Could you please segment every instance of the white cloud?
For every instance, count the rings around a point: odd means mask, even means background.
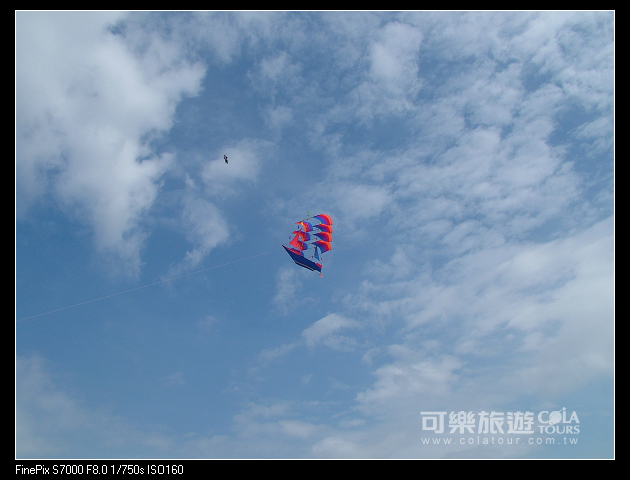
[[[262,363],[267,363],[283,356],[287,354],[297,347],[300,343],[292,343],[290,344],[285,344],[275,348],[267,349],[262,352],[258,355],[257,360]]]
[[[414,89],[413,85],[418,81],[418,71],[417,60],[418,50],[422,41],[422,33],[412,26],[396,22],[390,22],[378,34],[379,39],[372,45],[371,54],[371,76],[377,83],[381,83],[387,91],[395,95],[412,93]],[[411,87],[410,92],[403,91]],[[420,85],[415,85],[416,90]]]
[[[312,436],[319,430],[317,426],[312,424],[300,421],[283,420],[278,423],[283,429],[285,434],[291,437],[308,438]]]
[[[310,326],[303,330],[300,340],[273,348],[263,350],[256,358],[259,363],[267,364],[286,355],[298,347],[305,345],[312,349],[319,345],[324,345],[334,350],[347,352],[355,350],[358,344],[354,338],[338,334],[339,331],[345,329],[358,329],[362,328],[361,323],[351,319],[343,317],[337,314],[330,314],[315,322]],[[310,382],[312,375],[304,377],[302,381],[304,384]]]
[[[369,57],[369,71],[367,79],[356,88],[352,93],[353,102],[360,120],[371,120],[375,115],[384,114],[402,114],[413,109],[416,97],[421,87],[421,80],[418,74],[418,51],[423,38],[421,32],[410,25],[397,22],[392,22],[387,24],[376,34],[376,38],[371,46]]]
[[[276,288],[277,292],[274,297],[273,302],[277,309],[286,315],[290,310],[294,306],[297,304],[296,296],[302,285],[302,282],[294,268],[283,268],[278,271],[276,278]]]
[[[171,274],[178,274],[182,271],[192,268],[198,265],[213,248],[227,241],[229,237],[229,229],[226,221],[216,206],[212,203],[201,198],[194,198],[191,196],[185,198],[182,213],[183,224],[188,241],[194,245],[193,249],[187,252],[182,265],[176,270],[171,272]]]
[[[312,446],[312,454],[318,458],[358,458],[362,457],[363,450],[356,443],[340,437],[338,436],[332,436],[326,438]]]
[[[356,184],[348,182],[337,182],[333,187],[333,191],[326,190],[326,193],[334,198],[338,204],[338,208],[346,220],[355,222],[363,219],[376,218],[388,207],[391,200],[391,195],[387,186],[374,185],[370,184]]]
[[[322,343],[335,350],[347,351],[355,349],[356,342],[353,338],[337,335],[336,332],[342,329],[356,329],[361,327],[360,322],[346,318],[337,314],[330,314],[319,320],[303,331],[302,335],[306,341],[307,347],[314,348],[317,344]]]
[[[414,269],[414,264],[401,246],[397,246],[395,251],[389,263],[384,263],[378,260],[377,260],[366,269],[371,278],[377,277],[394,279],[395,280],[408,276]]]
[[[182,200],[181,225],[188,241],[193,245],[193,249],[187,252],[182,263],[170,270],[169,276],[177,275],[200,264],[212,249],[227,242],[230,237],[231,229],[224,215],[214,202],[204,197],[220,200],[228,196],[237,194],[243,184],[256,181],[264,156],[268,155],[270,146],[268,142],[244,140],[233,147],[224,147],[215,159],[204,162],[201,173],[201,179],[203,183],[203,191],[186,173],[185,178],[187,186]],[[228,156],[228,165],[223,158],[223,154]]]
[[[235,194],[241,182],[252,182],[256,180],[264,158],[269,158],[271,143],[260,141],[243,140],[234,146],[225,147],[218,153],[214,159],[209,159],[202,169],[202,178],[209,194],[225,196]],[[223,157],[224,153],[228,158],[229,164],[225,164]]]
[[[67,441],[63,442],[64,431],[72,431],[86,422],[86,413],[79,407],[75,401],[63,392],[58,390],[43,369],[42,361],[39,357],[23,358],[18,357],[16,361],[16,458],[22,458],[36,456],[40,458],[60,456],[61,452],[67,447]],[[63,427],[62,431],[58,431],[57,427]]]
[[[174,387],[186,385],[187,383],[184,378],[183,372],[176,372],[168,375],[162,378],[162,385],[165,387]]]
[[[239,54],[243,45],[244,33],[245,33],[239,24],[239,18],[232,15],[218,15],[213,12],[200,12],[195,15],[191,26],[200,40],[211,48],[220,62],[228,64]]]
[[[471,404],[490,404],[536,393],[545,398],[551,398],[613,373],[613,326],[614,284],[612,219],[609,218],[582,232],[564,239],[539,244],[511,245],[485,249],[462,256],[431,276],[424,273],[407,282],[372,284],[370,292],[353,304],[377,318],[393,311],[407,322],[405,344],[389,346],[389,352],[396,359],[379,367],[374,373],[378,378],[373,387],[357,395],[363,412],[373,415],[386,415],[407,400],[436,406],[448,398],[449,405],[456,405],[466,399]],[[483,362],[477,371],[476,359],[494,358],[492,369]],[[433,339],[433,346],[423,340],[428,335]],[[465,364],[466,376],[459,373]],[[511,366],[504,370],[502,361]]]
[[[197,94],[204,70],[203,66],[185,61],[183,45],[169,44],[156,35],[145,37],[142,53],[135,48],[133,33],[126,37],[112,33],[107,29],[123,17],[119,14],[80,12],[16,12],[16,163],[18,211],[22,212],[48,192],[71,214],[76,214],[92,226],[97,249],[118,261],[129,275],[137,274],[140,262],[139,258],[145,235],[141,223],[158,194],[160,178],[172,160],[168,155],[153,153],[147,141],[170,128],[175,109],[182,96]]]
[[[555,249],[549,253],[555,264],[571,271],[571,279],[550,293],[547,300],[532,307],[528,316],[516,316],[510,325],[523,323],[528,326],[533,319],[561,322],[558,332],[548,336],[538,344],[538,352],[532,365],[523,367],[520,376],[526,388],[548,395],[555,395],[597,378],[612,375],[614,366],[613,356],[614,281],[612,219],[608,219],[580,235],[558,243]]]
[[[290,124],[293,119],[293,111],[291,108],[283,106],[278,106],[274,108],[269,106],[265,114],[265,120],[268,126],[273,130],[279,130],[285,126]]]
[[[610,117],[600,117],[593,121],[579,127],[576,132],[576,137],[585,142],[585,146],[591,155],[595,155],[602,154],[613,147],[614,131],[613,119]]]
[[[281,75],[284,75],[288,67],[288,57],[286,52],[282,52],[273,58],[269,59],[263,59],[260,66],[260,71],[262,76],[274,81],[278,80]]]
[[[124,419],[112,415],[101,409],[96,411],[87,407],[56,384],[43,360],[38,356],[24,357],[17,356],[16,361],[16,458],[125,458],[160,456],[173,445],[173,440],[157,432],[148,431],[143,432],[127,424]]]
[[[452,389],[458,380],[458,376],[455,372],[461,368],[463,364],[460,360],[453,356],[443,356],[436,358],[419,359],[410,361],[409,355],[418,357],[418,353],[406,351],[401,361],[381,367],[374,372],[378,379],[374,386],[365,392],[359,394],[357,398],[362,405],[362,410],[369,412],[374,404],[378,404],[377,409],[381,413],[382,404],[407,398],[412,398],[420,404],[430,398],[432,402],[439,398],[444,400],[452,393]],[[400,346],[392,346],[389,351],[395,355],[400,355],[399,350],[408,348]]]
[[[354,338],[348,336],[340,335],[336,333],[343,329],[357,329],[362,328],[360,322],[343,317],[337,314],[330,314],[325,317],[315,322],[304,330],[301,335],[302,339],[288,344],[284,344],[278,347],[267,349],[260,353],[257,358],[258,362],[265,363],[265,364],[282,357],[292,351],[297,347],[305,345],[310,348],[313,348],[320,344],[337,351],[343,351],[347,352],[355,350],[358,344]],[[302,383],[308,383],[311,376]]]

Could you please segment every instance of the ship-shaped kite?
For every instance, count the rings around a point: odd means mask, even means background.
[[[304,220],[295,223],[299,226],[292,232],[293,238],[290,242],[291,247],[283,246],[296,264],[313,271],[317,271],[321,277],[322,264],[315,261],[321,262],[320,256],[331,249],[332,233],[332,228],[333,222],[330,216],[325,214],[321,214],[313,217],[309,216]],[[311,220],[317,220],[320,223],[316,223]]]

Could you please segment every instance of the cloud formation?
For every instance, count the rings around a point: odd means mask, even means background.
[[[199,389],[214,403],[212,412],[181,393],[200,425],[169,436],[132,431],[145,450],[179,457],[500,457],[541,455],[541,449],[427,445],[419,411],[557,408],[560,401],[592,405],[591,419],[609,407],[607,393],[583,393],[611,380],[614,372],[614,12],[212,13],[86,16],[81,26],[63,14],[17,14],[17,165],[18,207],[22,214],[45,200],[92,227],[96,248],[137,272],[142,249],[151,230],[152,214],[179,234],[177,273],[193,269],[213,251],[239,255],[254,245],[273,245],[283,260],[218,283],[193,314],[194,302],[177,304],[177,320],[160,319],[171,328],[154,342],[171,345],[155,375],[164,392]],[[93,413],[23,362],[19,375],[40,386],[19,397],[23,452],[51,451],[55,438],[39,423],[52,396],[61,408],[48,410],[52,426],[73,410],[91,420]],[[279,246],[296,213],[308,210],[333,215],[335,238],[323,280],[292,263]],[[186,329],[187,322],[195,326],[194,341],[171,336]],[[116,423],[109,417],[97,424],[107,433]],[[247,303],[233,293],[246,289]],[[41,59],[46,78],[34,67]],[[76,434],[64,429],[70,445]],[[76,432],[90,431],[83,422]]]
[[[166,42],[159,35],[136,37],[115,32],[115,26],[125,18],[119,14],[44,12],[17,12],[16,17],[16,90],[17,208],[22,214],[42,196],[51,195],[60,206],[85,221],[93,228],[96,249],[113,259],[130,276],[138,275],[141,253],[146,233],[141,223],[158,196],[160,178],[173,162],[172,155],[151,149],[151,140],[171,127],[176,106],[184,95],[197,95],[204,72],[203,65],[183,59],[184,46]]]

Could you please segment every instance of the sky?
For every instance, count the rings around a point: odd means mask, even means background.
[[[614,12],[16,12],[15,315],[16,458],[614,458]],[[333,220],[332,250],[323,255],[323,278],[293,263],[284,250],[296,225],[309,214],[329,214]]]

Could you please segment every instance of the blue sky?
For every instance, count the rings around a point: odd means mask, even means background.
[[[16,12],[16,456],[22,458],[612,458],[614,454],[614,12],[290,12],[196,13]],[[294,227],[309,212],[330,214],[334,222],[333,249],[324,256],[323,278],[294,264],[282,248]],[[533,412],[533,434],[478,435],[480,412],[512,413]],[[472,412],[475,436],[431,430],[425,412]],[[564,409],[579,416],[579,432],[564,429],[577,423],[545,424],[546,413]],[[157,282],[163,283],[46,315],[22,319]]]

